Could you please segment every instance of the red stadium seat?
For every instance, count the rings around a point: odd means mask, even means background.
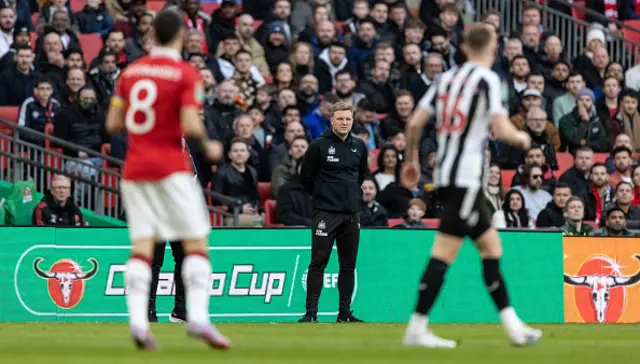
[[[400,218],[395,218],[397,219],[388,219],[388,227],[394,227],[394,226],[402,224],[404,220]]]
[[[91,34],[80,34],[78,35],[81,46],[84,54],[84,59],[87,66],[97,57],[101,49],[103,44],[102,39],[98,33]]]
[[[505,191],[510,189],[512,180],[516,173],[516,170],[502,170],[501,172],[501,176],[503,188]]]
[[[440,219],[422,219],[423,223],[425,223],[429,228],[436,229],[438,228],[440,223]]]
[[[200,4],[202,11],[209,15],[211,15],[214,11],[218,9],[220,5],[219,3],[209,2],[201,2]]]
[[[640,41],[640,32],[630,29],[627,28],[623,28],[622,30],[625,40],[636,43]],[[637,29],[640,29],[640,20],[628,20],[624,22],[624,24]]]
[[[54,127],[53,123],[49,123],[45,124],[45,134],[49,136],[53,136],[54,131]],[[52,149],[51,145],[51,141],[48,139],[46,139],[45,142],[45,148],[48,149]]]
[[[31,21],[32,25],[35,25],[36,24],[39,17],[39,12],[38,12],[31,14]]]
[[[105,186],[118,190],[118,179],[115,175],[104,173],[100,173],[100,183]],[[118,199],[118,194],[106,191],[104,191],[104,207],[110,209],[116,207]],[[110,171],[117,172],[117,169],[104,166],[104,160],[103,163],[103,168]]]
[[[263,21],[261,20],[254,20],[253,24],[254,32],[258,30],[258,28],[262,25]]]
[[[343,34],[344,32],[344,27],[345,21],[336,21],[335,26],[336,26],[337,34]]]
[[[560,175],[573,166],[573,157],[570,153],[566,152],[558,152],[560,153],[556,153],[556,157],[558,164],[558,170],[557,174]]]
[[[34,50],[35,48],[38,36],[37,35],[35,32],[31,32],[30,35],[30,40],[31,46]]]
[[[273,82],[273,76],[269,75],[270,76],[264,76],[265,83],[268,84],[272,84]]]
[[[583,11],[572,7],[572,16],[577,19],[583,20],[584,22],[585,18],[585,12]],[[578,6],[585,7],[585,2],[583,1],[576,1],[574,4]]]
[[[86,1],[84,0],[70,0],[69,5],[70,3],[71,10],[75,13],[81,11],[84,7],[86,3]]]
[[[269,182],[258,182],[259,204],[259,209],[263,209],[264,207],[265,201],[267,201],[271,196],[271,183]]]
[[[18,115],[19,107],[9,106],[4,106],[0,107],[0,119],[1,119],[12,122],[17,123],[18,119]]]
[[[154,12],[159,12],[165,6],[166,2],[164,1],[147,1],[147,10]]]
[[[265,225],[267,226],[271,226],[275,224],[276,224],[276,201],[271,199],[267,199],[265,202],[264,208],[265,212]]]
[[[377,170],[377,159],[380,152],[380,149],[375,149],[371,151],[372,157],[369,164],[369,168],[372,172],[376,170]]]
[[[594,162],[596,163],[600,162],[601,163],[605,163],[606,159],[610,156],[609,155],[608,153],[595,153],[594,156]],[[637,155],[634,155],[634,159],[636,156]]]

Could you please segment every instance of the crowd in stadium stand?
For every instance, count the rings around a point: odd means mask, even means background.
[[[275,223],[291,226],[309,226],[312,201],[297,180],[299,163],[310,142],[328,128],[332,103],[341,100],[351,103],[356,110],[353,134],[364,139],[370,151],[371,177],[363,183],[363,226],[425,227],[439,217],[440,208],[438,192],[431,183],[437,145],[433,123],[426,128],[421,146],[422,177],[418,185],[407,190],[398,180],[405,146],[404,125],[420,98],[441,73],[456,67],[465,60],[460,45],[465,25],[476,13],[470,0],[423,0],[419,9],[409,9],[403,0],[273,0],[247,1],[241,6],[230,0],[224,0],[208,14],[199,0],[169,0],[163,5],[183,12],[189,28],[184,47],[184,58],[200,70],[207,95],[203,117],[209,136],[225,143],[227,160],[213,167],[194,151],[194,159],[202,186],[243,201],[240,223],[251,226],[264,209],[275,208]],[[542,25],[541,13],[536,4],[524,5],[519,29],[500,30],[501,13],[494,9],[478,16],[498,30],[500,50],[493,68],[503,79],[505,92],[503,98],[513,124],[531,135],[535,145],[523,152],[491,139],[486,194],[496,226],[515,228],[556,227],[572,235],[600,234],[609,235],[631,234],[627,229],[640,227],[640,169],[634,165],[634,155],[640,152],[640,65],[627,69],[608,54],[606,43],[618,29],[614,20],[639,19],[640,9],[633,1],[591,0],[585,4],[607,17],[590,19],[583,53],[574,59],[566,59],[561,38]],[[154,13],[145,0],[90,0],[75,13],[67,1],[3,0],[0,4],[0,106],[19,106],[19,124],[41,131],[53,123],[54,135],[99,152],[103,144],[111,143],[110,155],[122,159],[127,149],[124,135],[109,137],[104,132],[104,115],[120,71],[154,47],[150,28]],[[95,58],[87,59],[87,43],[81,35],[96,32],[105,44]],[[266,193],[271,202],[265,204],[259,184],[271,183]],[[571,14],[566,4],[551,2],[555,10]],[[67,155],[88,160],[87,154],[64,150]]]

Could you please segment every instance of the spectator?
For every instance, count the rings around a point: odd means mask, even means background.
[[[626,71],[624,76],[625,82],[625,88],[632,89],[636,91],[640,91],[640,47],[635,47],[635,55],[636,65],[630,68]]]
[[[617,207],[613,207],[607,210],[607,214],[606,219],[602,228],[592,231],[591,236],[616,237],[634,237],[638,235],[631,232],[627,229],[628,222],[624,212],[621,208]]]
[[[12,42],[8,49],[8,51],[4,53],[4,55],[0,57],[0,72],[5,69],[15,67],[15,58],[16,48],[20,46],[25,45],[31,47],[30,40],[30,34],[26,27],[21,28],[13,30],[13,37],[11,40]],[[0,9],[0,23],[2,20],[2,9]],[[0,35],[0,44],[2,44],[4,38]],[[5,39],[5,43],[10,41]],[[2,27],[1,22],[0,24],[0,30]]]
[[[180,11],[184,13],[187,29],[192,30],[197,30],[205,35],[205,40],[201,52],[204,54],[214,53],[216,49],[214,45],[214,41],[211,34],[211,17],[201,11],[200,0],[179,0]]]
[[[306,136],[304,128],[303,128],[300,116],[300,112],[298,108],[294,106],[288,106],[283,113],[284,127],[284,132],[281,138],[274,138],[274,145],[271,149],[269,157],[269,169],[272,170],[279,164],[281,159],[286,155],[291,143],[296,136]]]
[[[248,51],[241,49],[236,54],[234,58],[234,64],[236,71],[233,77],[234,82],[239,91],[241,99],[248,105],[253,104],[257,95],[257,89],[260,85],[257,80],[253,78],[251,71],[252,63],[252,56]]]
[[[607,49],[603,47],[594,50],[593,55],[592,61],[591,65],[587,67],[583,70],[581,72],[585,78],[586,86],[591,89],[599,89],[603,87],[603,81],[605,74],[605,70],[609,62],[609,57]]]
[[[128,11],[122,16],[115,16],[112,12],[112,16],[115,22],[113,29],[115,29],[123,32],[126,38],[135,37],[138,31],[137,26],[142,20],[142,18],[145,14],[152,15],[147,11],[146,0],[131,0],[128,7]],[[109,2],[107,1],[107,6],[109,6]]]
[[[633,151],[634,147],[631,141],[631,138],[627,134],[621,133],[615,137],[613,146],[610,155],[606,158],[605,163],[608,173],[611,174],[615,172],[615,166],[613,152],[616,148],[623,146]]]
[[[101,0],[87,0],[83,10],[75,14],[77,21],[78,27],[81,33],[99,33],[101,37],[105,37],[113,25],[112,19],[106,7]]]
[[[377,170],[373,174],[377,186],[377,190],[382,192],[392,182],[400,181],[400,176],[401,160],[398,151],[391,145],[387,145],[382,147],[378,155],[377,164]]]
[[[509,113],[512,114],[510,119],[511,123],[518,129],[521,130],[524,128],[527,115],[531,107],[542,107],[542,94],[538,90],[532,89],[527,89],[522,92],[522,97],[518,99],[520,99],[519,111],[515,114]],[[519,98],[511,96],[511,100],[516,100]]]
[[[640,166],[635,166],[633,169],[632,177],[633,179],[632,183],[634,187],[633,190],[633,199],[631,203],[632,205],[636,206],[640,206]]]
[[[336,41],[332,43],[328,48],[319,54],[318,61],[315,65],[314,73],[319,82],[319,92],[322,93],[331,92],[336,84],[336,77],[339,72],[345,70],[351,71],[353,68],[346,56],[346,48],[344,44]]]
[[[399,129],[392,133],[391,140],[391,144],[398,150],[400,159],[404,160],[404,153],[406,146],[406,135],[404,134],[404,130]]]
[[[416,198],[422,198],[424,195],[424,190],[415,185],[408,188],[404,187],[398,180],[387,185],[384,191],[380,191],[377,196],[377,201],[387,210],[389,218],[401,218],[405,215],[407,210],[409,207],[409,200]]]
[[[401,41],[406,26],[409,20],[408,10],[406,6],[403,1],[397,1],[390,4],[389,7],[389,17],[390,29],[394,34],[396,43],[397,42]]]
[[[546,161],[552,169],[557,170],[558,166],[556,158],[556,151],[560,146],[560,139],[557,131],[553,125],[547,121],[547,114],[539,106],[531,106],[526,116],[526,120],[524,124],[517,125],[515,122],[520,122],[516,116],[511,118],[512,123],[519,129],[526,131],[531,137],[533,142],[541,147],[544,152]],[[521,150],[514,147],[506,147],[504,153],[506,159],[505,168],[514,168],[522,159],[522,154]],[[523,99],[523,109],[525,102]]]
[[[525,153],[524,160],[524,164],[520,164],[516,169],[516,173],[511,182],[511,187],[523,184],[523,174],[527,165],[536,165],[541,167],[543,172],[543,176],[542,189],[550,193],[554,188],[557,182],[552,169],[546,161],[545,154],[541,146],[535,144]]]
[[[426,76],[424,81],[422,77],[424,68],[426,73],[426,66],[422,68],[422,55],[419,45],[408,43],[403,48],[403,64],[400,69],[402,75],[399,82],[399,88],[409,90],[414,94],[414,98],[419,97],[425,93],[428,87],[427,82],[431,83],[433,81]],[[437,65],[441,71],[442,65],[442,60],[437,58]],[[425,63],[429,62],[426,58]]]
[[[362,99],[358,104],[355,111],[355,124],[353,125],[360,127],[366,131],[367,135],[366,143],[369,150],[373,150],[385,142],[380,138],[380,123],[374,105],[366,99]]]
[[[236,22],[237,20],[237,8],[234,0],[224,0],[220,3],[220,7],[211,14],[211,18],[209,28],[211,43],[208,42],[208,46],[210,50],[210,53],[214,53],[218,48],[219,43],[227,36],[236,33],[237,26]],[[204,30],[198,29],[198,30],[202,31]]]
[[[242,205],[240,211],[239,222],[241,226],[253,226],[257,212],[259,199],[257,183],[258,183],[258,176],[256,170],[247,164],[250,157],[249,150],[250,146],[245,139],[236,137],[231,140],[228,157],[230,162],[219,167],[215,175],[212,185],[213,191],[241,201]],[[224,225],[231,225],[231,221],[226,220]],[[233,211],[233,206],[229,206],[229,211]]]
[[[594,157],[593,150],[588,147],[581,147],[576,151],[574,159],[574,165],[563,173],[558,181],[567,183],[571,187],[572,195],[580,197],[585,202],[591,189],[591,184],[589,178],[589,173],[594,163]]]
[[[612,203],[615,198],[615,192],[609,182],[609,174],[604,164],[600,163],[595,163],[591,168],[589,176],[591,183],[591,188],[588,193],[585,200],[585,219],[595,221],[596,225],[600,225],[602,215],[605,210],[604,208]]]
[[[409,201],[409,206],[406,213],[402,223],[392,227],[397,228],[426,229],[429,227],[421,220],[425,214],[426,209],[426,205],[421,199],[415,198]]]
[[[293,69],[292,65],[287,62],[281,62],[276,68],[276,72],[274,77],[273,82],[277,90],[284,89],[290,89],[295,88],[294,80],[293,75]]]
[[[315,20],[313,26],[309,25],[300,35],[298,41],[307,43],[312,45],[314,57],[318,57],[336,38],[336,29],[335,24],[329,21],[328,11],[326,6],[320,6],[315,8],[314,15]]]
[[[296,93],[297,103],[298,107],[304,115],[308,115],[316,110],[320,104],[319,83],[317,78],[312,74],[307,74],[300,79],[300,84]]]
[[[411,93],[407,91],[402,90],[395,93],[394,109],[390,115],[388,115],[381,120],[380,131],[380,135],[383,140],[390,140],[397,130],[405,130],[406,124],[415,106],[414,99]]]
[[[375,66],[372,77],[361,82],[356,89],[358,91],[364,94],[368,100],[374,104],[378,113],[387,113],[391,112],[394,99],[393,90],[388,83],[390,74],[390,64],[382,60],[375,61]]]
[[[627,227],[634,229],[640,228],[640,207],[632,205],[631,202],[633,198],[633,187],[630,183],[622,181],[615,187],[616,197],[615,202],[605,208],[608,210],[612,207],[618,207],[624,212],[627,223]]]
[[[51,32],[44,36],[43,50],[38,54],[36,55],[35,66],[38,72],[42,73],[46,73],[57,70],[62,70],[64,66],[63,45],[60,37],[56,32]]]
[[[533,228],[526,205],[526,200],[521,191],[512,188],[506,195],[501,210],[497,210],[494,214],[492,220],[492,224],[497,228],[520,228],[529,229]]]
[[[420,178],[418,184],[424,186],[424,185],[433,184],[433,176],[435,165],[436,159],[436,152],[433,151],[428,153],[426,158],[424,158],[424,161],[421,166],[421,173]]]
[[[277,103],[280,110],[284,110],[287,106],[297,106],[297,100],[296,93],[292,90],[288,89],[284,89],[277,92]]]
[[[291,27],[289,21],[291,13],[291,4],[289,0],[275,0],[272,10],[272,13],[269,19],[264,21],[263,22],[256,32],[256,38],[265,45],[266,41],[268,30],[273,27],[273,23],[277,21],[279,28],[280,26],[287,44],[292,44],[293,42]]]
[[[116,55],[116,64],[119,69],[124,69],[128,64],[127,56],[124,50],[125,44],[125,40],[124,33],[120,31],[116,30],[111,30],[108,34],[105,40],[105,48],[109,50]],[[99,57],[97,57],[90,63],[90,68],[92,69],[98,66],[100,61]]]
[[[493,163],[490,166],[487,177],[487,185],[483,190],[485,197],[486,205],[491,216],[493,216],[497,211],[501,210],[503,203],[504,199],[503,182],[501,176],[501,169],[497,164]]]
[[[267,30],[264,47],[266,60],[271,74],[275,74],[276,68],[279,63],[284,62],[289,58],[290,44],[286,42],[286,37],[283,23],[276,21],[275,20]]]
[[[624,70],[623,66],[619,63],[615,62],[611,62],[606,66],[604,74],[604,79],[611,77],[615,78],[620,83],[618,84],[622,87],[625,83],[624,74]]]
[[[576,99],[579,91],[584,88],[584,84],[583,75],[576,73],[572,73],[568,76],[566,84],[567,92],[562,96],[556,99],[553,104],[553,121],[557,128],[559,126],[559,122],[561,118],[570,113],[571,113],[576,106]]]
[[[404,29],[404,44],[413,44],[418,46],[421,51],[427,52],[428,48],[425,39],[425,31],[427,30],[425,24],[418,19],[412,18],[407,23]]]
[[[215,100],[215,89],[216,83],[215,79],[211,70],[207,68],[200,68],[200,74],[203,82],[204,96],[204,104],[206,108],[212,106]]]
[[[117,68],[116,54],[108,50],[103,49],[98,56],[98,66],[89,71],[89,78],[98,97],[98,101],[102,106],[103,109],[107,109],[111,98],[113,96],[115,89],[115,83],[120,73],[120,69]]]
[[[440,12],[438,25],[442,27],[448,34],[448,37],[453,45],[458,46],[462,43],[462,37],[464,29],[464,23],[460,21],[459,8],[454,4],[447,4],[442,7]]]
[[[102,144],[109,140],[104,126],[105,120],[105,116],[101,106],[97,99],[96,93],[92,88],[85,87],[79,91],[78,100],[73,104],[62,107],[55,119],[55,125],[54,136],[94,151],[100,153]],[[61,146],[63,148],[65,155],[76,158],[87,159],[94,164],[100,166],[102,162],[100,158],[90,157],[84,152],[80,152]]]
[[[16,48],[15,60],[16,66],[5,70],[0,73],[0,106],[20,106],[24,100],[33,95],[33,90],[36,86],[37,79],[40,77],[39,73],[33,70],[33,52],[29,46],[25,45]]]
[[[253,24],[254,20],[252,16],[248,14],[243,14],[237,17],[237,22],[235,26],[235,33],[237,36],[241,46],[243,48],[250,52],[253,56],[253,63],[258,69],[263,76],[269,76],[271,75],[268,64],[265,57],[265,51],[263,47],[254,36],[254,29]],[[219,58],[224,52],[223,41],[219,41],[216,54]]]
[[[363,197],[362,209],[360,213],[360,222],[362,227],[388,227],[388,218],[386,209],[379,203],[375,199],[377,194],[376,183],[371,177],[366,177],[362,185]]]
[[[52,97],[53,93],[53,86],[51,81],[45,78],[39,78],[33,92],[34,96],[26,99],[22,104],[19,111],[18,121],[18,125],[25,127],[44,133],[46,124],[55,124],[55,117],[59,110],[60,106],[59,102]],[[39,145],[44,147],[44,139],[37,137],[28,133],[23,133],[19,138]]]
[[[36,29],[40,29],[46,25],[50,25],[53,24],[53,20],[56,12],[60,11],[66,13],[70,20],[70,24],[75,27],[77,26],[76,18],[72,12],[68,3],[67,0],[53,0],[49,5],[45,5],[41,7],[40,12],[38,19],[36,23]]]
[[[311,196],[306,192],[298,177],[299,176],[301,163],[297,161],[296,170],[296,177],[287,182],[281,186],[277,194],[276,213],[276,221],[287,226],[303,226],[307,227],[311,226],[311,222],[313,202]]]
[[[574,154],[577,149],[586,145],[596,152],[604,152],[608,150],[608,140],[605,129],[597,115],[594,105],[594,92],[587,88],[583,88],[578,93],[576,99],[577,104],[573,111],[560,119],[560,134],[564,148],[567,148],[570,153]]]
[[[310,44],[302,42],[299,42],[294,45],[293,53],[291,55],[289,60],[294,67],[295,75],[295,80],[297,84],[302,77],[313,72],[315,68],[315,65],[312,48]]]
[[[343,69],[335,74],[336,83],[333,92],[340,100],[351,104],[354,108],[359,105],[361,100],[365,99],[365,95],[359,92],[355,92],[356,84],[351,73],[348,69]]]
[[[552,104],[553,99],[548,95],[545,85],[545,77],[540,73],[532,72],[526,77],[527,85],[527,89],[533,89],[539,91],[542,96],[541,103],[542,109],[546,112],[549,117],[551,117],[553,111]]]
[[[345,20],[344,27],[344,37],[345,43],[349,46],[353,45],[354,37],[358,34],[360,23],[368,17],[370,12],[369,4],[368,0],[353,0],[353,5],[351,13],[351,17]],[[337,2],[338,7],[341,2]]]
[[[526,25],[522,27],[522,32],[520,36],[523,46],[523,54],[527,59],[529,61],[529,65],[535,65],[537,59],[541,56],[540,47],[540,43],[541,33],[539,27],[534,25]]]
[[[587,46],[584,53],[574,59],[573,64],[573,71],[584,75],[586,70],[593,69],[593,58],[596,50],[604,47],[606,38],[602,27],[594,23],[588,30],[587,35]]]
[[[586,236],[592,233],[593,229],[590,225],[584,223],[585,211],[584,203],[578,196],[573,196],[567,201],[565,209],[566,223],[559,228],[563,231],[563,236]]]
[[[304,117],[304,124],[309,133],[312,140],[317,138],[328,129],[331,123],[330,119],[331,117],[331,111],[334,103],[338,102],[339,100],[337,96],[331,93],[325,93],[323,96],[319,107],[313,111],[310,115]]]
[[[240,114],[234,119],[233,126],[235,134],[233,140],[239,137],[240,138],[244,139],[249,147],[249,159],[246,163],[257,171],[258,181],[261,182],[269,182],[271,179],[271,175],[268,163],[268,159],[270,147],[266,145],[263,147],[256,137],[253,135],[254,125],[253,119],[248,114]],[[231,148],[231,144],[229,144],[229,148]]]
[[[302,31],[311,25],[317,24],[314,20],[316,12],[314,10],[318,8],[324,8],[322,12],[326,12],[326,19],[333,21],[335,18],[333,9],[334,7],[333,2],[328,0],[307,0],[303,1],[297,1],[293,3],[293,8],[291,16],[291,26],[294,40],[300,41],[299,37]],[[352,6],[348,4],[344,6]]]
[[[272,196],[277,199],[280,188],[287,182],[290,182],[298,178],[298,174],[297,167],[298,167],[309,145],[309,143],[304,136],[295,136],[290,145],[288,153],[281,159],[280,163],[273,171],[271,181]]]
[[[631,137],[631,144],[637,147],[631,151],[634,152],[640,152],[640,114],[638,110],[638,107],[640,99],[640,93],[633,90],[625,90],[622,94],[622,99],[620,103],[620,110],[615,117],[607,126],[607,131],[611,139],[615,136],[623,133]]]
[[[261,148],[270,148],[273,141],[274,130],[272,126],[264,123],[265,119],[265,115],[260,106],[256,102],[248,107],[247,112],[253,122],[253,128],[252,132],[254,137],[257,141]]]
[[[357,66],[364,64],[371,54],[374,52],[377,45],[377,34],[374,22],[370,17],[361,21],[358,31],[358,35],[351,46],[347,51],[348,60],[354,68],[352,71],[354,72],[358,71],[358,77],[364,79],[367,75],[361,73]]]
[[[15,29],[16,20],[14,8],[6,7],[1,9],[0,10],[0,57],[4,56],[9,50],[13,42]]]
[[[70,196],[71,186],[71,181],[69,177],[62,175],[54,175],[51,184],[50,190],[36,207],[33,213],[32,220],[33,225],[40,226],[77,227],[87,225],[83,217],[81,210]]]
[[[629,183],[632,183],[632,175],[633,163],[632,154],[631,150],[624,146],[621,146],[614,149],[613,154],[615,170],[609,177],[609,182],[612,186],[616,186],[622,181]]]
[[[542,228],[545,227],[561,227],[566,223],[564,212],[566,209],[567,201],[572,197],[569,185],[561,182],[555,185],[553,192],[552,199],[542,211],[540,212],[536,221],[536,227]]]
[[[563,53],[563,47],[560,38],[554,35],[550,35],[552,36],[547,37],[544,44],[544,51],[537,60],[537,68],[539,72],[543,74],[546,80],[550,80],[553,78],[552,73],[554,68],[556,64],[564,58]]]
[[[616,119],[619,111],[620,102],[619,98],[620,92],[620,85],[617,79],[608,76],[603,83],[603,94],[596,102],[596,109],[598,117],[604,125],[608,135],[610,144],[613,144],[615,136],[619,134],[619,125]]]
[[[82,88],[84,88],[86,84],[86,76],[83,70],[79,68],[71,68],[67,70],[65,83],[66,87],[60,94],[59,99],[62,105],[73,104],[77,100],[78,94]]]
[[[440,27],[436,26],[431,30],[430,35],[431,46],[429,49],[429,53],[433,52],[441,54],[444,62],[443,65],[443,70],[447,71],[456,65],[456,55],[457,51],[455,46],[450,41],[448,33]]]
[[[570,67],[568,63],[563,60],[559,60],[555,65],[551,74],[551,78],[546,80],[545,90],[550,100],[555,100],[568,92],[566,86],[570,72]],[[553,110],[550,115],[555,119],[553,121],[557,128],[557,123],[555,117],[555,103],[551,101],[551,105]],[[563,112],[560,109],[559,112]]]
[[[70,13],[66,11],[61,10],[57,10],[53,13],[53,17],[51,21],[51,26],[52,30],[56,32],[61,37],[64,49],[81,49],[80,43],[75,31],[72,26],[70,18]],[[50,32],[46,26],[45,28],[45,34]],[[36,50],[41,48],[36,43]]]
[[[530,221],[536,221],[541,210],[552,200],[552,196],[546,191],[541,188],[542,186],[543,175],[541,167],[534,165],[529,165],[525,167],[523,174],[523,180],[520,186],[513,187],[513,189],[520,191],[523,195],[529,216]]]
[[[152,37],[147,37],[152,26],[153,17],[150,13],[142,14],[136,24],[135,31],[129,36],[125,33],[124,33],[127,38],[125,42],[124,52],[127,60],[133,62],[147,53],[144,49],[144,42],[145,38],[152,39]],[[187,34],[187,38],[188,40],[191,34]]]

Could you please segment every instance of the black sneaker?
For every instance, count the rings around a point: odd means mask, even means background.
[[[170,322],[178,323],[182,323],[186,322],[186,313],[182,312],[177,312],[179,311],[174,310],[171,314],[169,318]]]
[[[349,322],[356,323],[360,323],[365,322],[362,320],[357,318],[353,315],[353,311],[350,311],[348,314],[344,315],[338,315],[337,320],[336,322],[341,323],[345,323]]]
[[[155,311],[149,311],[148,315],[148,319],[150,323],[156,323],[158,322],[158,318]]]
[[[307,313],[297,322],[304,323],[316,323],[318,322],[317,317],[315,314]]]

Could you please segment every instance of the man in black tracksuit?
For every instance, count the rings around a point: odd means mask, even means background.
[[[170,244],[175,263],[174,272],[175,295],[174,302],[174,308],[169,318],[171,322],[186,322],[186,301],[184,285],[182,281],[182,263],[184,259],[184,249],[181,241],[170,242]],[[149,322],[158,322],[156,311],[156,295],[160,271],[163,264],[165,253],[166,243],[157,243],[155,246],[154,256],[152,264],[152,279],[150,288],[149,303]]]
[[[310,144],[302,163],[301,178],[304,188],[313,198],[312,231],[312,254],[307,276],[306,314],[299,322],[317,322],[318,302],[322,287],[324,270],[328,262],[335,241],[337,246],[340,269],[338,278],[339,308],[338,322],[362,322],[352,315],[350,308],[354,284],[354,275],[358,250],[360,230],[359,212],[361,208],[362,194],[361,186],[368,171],[367,148],[362,140],[351,135],[351,129],[353,125],[353,111],[350,105],[341,101],[333,105],[331,120],[331,128]]]

